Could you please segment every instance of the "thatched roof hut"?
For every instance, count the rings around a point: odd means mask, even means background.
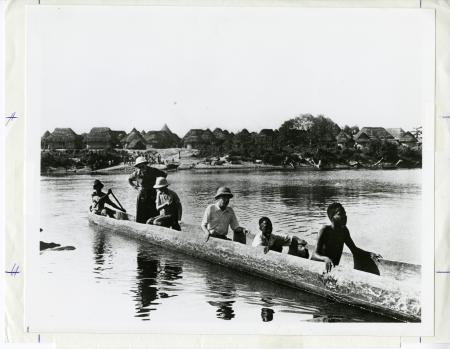
[[[418,143],[416,137],[410,132],[406,132],[401,128],[387,128],[386,130],[390,133],[399,144],[410,146],[414,145]]]
[[[170,147],[176,147],[180,144],[181,138],[176,134],[171,131],[167,125],[168,124],[164,124],[161,130],[169,135],[170,135],[171,143],[169,146]]]
[[[247,129],[244,128],[244,129],[237,133],[234,138],[233,140],[235,143],[244,144],[250,143],[252,141],[252,137],[250,133]]]
[[[164,124],[162,128],[161,127],[161,131],[164,131],[168,133],[168,134],[172,134],[172,132],[169,128],[167,124]]]
[[[215,142],[215,137],[213,133],[210,129],[207,129],[203,131],[201,135],[201,138],[204,143],[204,144],[209,145]]]
[[[114,147],[115,142],[113,133],[109,127],[93,127],[87,136],[87,149],[109,149]]]
[[[198,148],[202,146],[203,146],[203,142],[202,138],[203,130],[199,129],[190,129],[183,138],[182,140],[183,142],[183,146],[189,149],[192,148]]]
[[[362,136],[365,134],[368,138],[370,140],[380,140],[385,141],[394,140],[394,137],[382,127],[363,127],[355,136],[354,138],[357,143],[361,140],[365,139],[367,138]]]
[[[143,136],[134,128],[133,128],[126,138],[125,143],[125,147],[128,149],[146,149],[146,142]]]
[[[348,142],[348,141],[353,139],[353,137],[344,131],[342,129],[341,132],[336,136],[336,140],[338,144],[343,144]]]
[[[219,141],[224,141],[229,136],[228,131],[225,131],[220,128],[216,128],[215,130],[214,128],[213,134],[216,140]]]
[[[144,138],[148,146],[155,148],[169,148],[172,142],[172,136],[166,132],[162,131],[150,131],[145,134]]]
[[[271,148],[272,147],[275,140],[276,135],[273,129],[262,129],[254,138],[257,145],[267,148]]]
[[[55,128],[55,130],[47,137],[46,141],[49,149],[81,149],[81,140],[79,136],[70,128]]]
[[[51,134],[47,129],[41,137],[41,149],[47,149],[48,147],[47,138],[48,140],[48,138]]]

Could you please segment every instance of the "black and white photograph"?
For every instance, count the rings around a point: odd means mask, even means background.
[[[431,333],[433,314],[433,194],[434,12],[410,9],[319,9],[287,7],[38,6],[27,8],[27,68],[26,241],[27,273],[25,319],[29,331],[163,333],[299,334],[416,335]]]

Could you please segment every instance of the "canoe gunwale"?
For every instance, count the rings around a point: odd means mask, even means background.
[[[337,302],[357,307],[402,321],[420,322],[420,296],[406,287],[402,288],[391,283],[387,284],[382,277],[339,266],[335,268],[330,273],[325,274],[321,263],[285,254],[270,251],[266,254],[262,254],[262,248],[257,248],[227,240],[211,239],[205,244],[202,234],[190,234],[186,231],[178,231],[161,227],[141,224],[128,220],[118,220],[89,213],[89,222],[116,233],[152,243],[162,247],[247,273],[290,287],[318,295]],[[392,298],[397,302],[393,305]],[[200,231],[200,226],[195,228]]]

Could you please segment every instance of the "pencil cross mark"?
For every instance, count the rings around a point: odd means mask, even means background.
[[[7,126],[10,121],[19,118],[16,116],[16,112],[14,112],[10,115],[5,117],[7,120],[5,127],[6,126]]]
[[[10,276],[14,277],[21,272],[19,270],[19,265],[16,265],[14,262],[14,264],[10,271],[5,271],[5,273],[10,275]]]

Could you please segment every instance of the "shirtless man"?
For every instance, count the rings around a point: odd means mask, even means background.
[[[347,222],[347,218],[345,210],[340,203],[333,203],[328,206],[327,213],[332,225],[325,225],[319,232],[316,248],[311,258],[313,260],[324,262],[326,271],[328,272],[335,266],[339,265],[343,250],[344,243],[345,243],[354,256],[355,264],[355,269],[371,272],[379,275],[378,269],[370,271],[364,269],[371,268],[366,266],[371,263],[370,259],[377,262],[383,257],[372,252],[368,252],[357,247],[351,238],[349,230],[346,226]],[[358,260],[365,260],[367,261],[365,265],[359,266]]]

